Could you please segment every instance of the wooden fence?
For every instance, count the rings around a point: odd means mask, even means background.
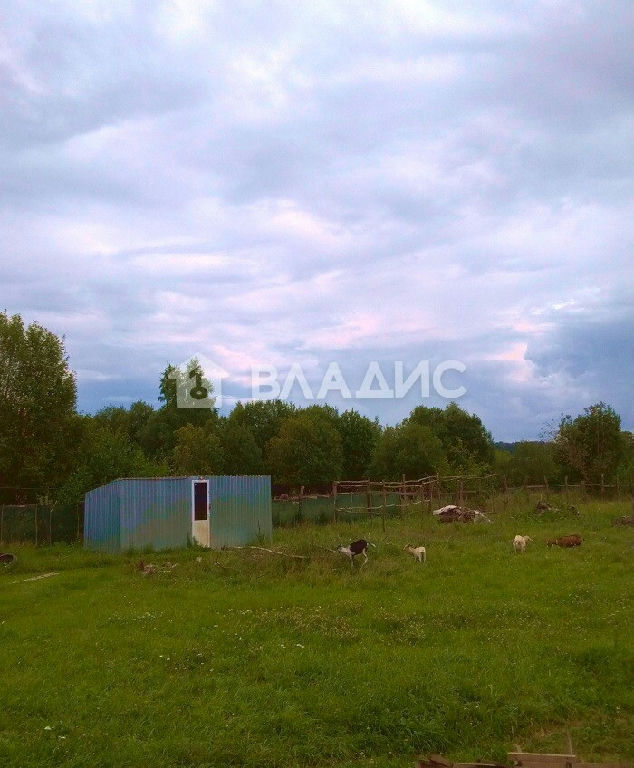
[[[468,507],[476,507],[488,512],[501,511],[519,497],[527,500],[535,496],[547,502],[553,495],[557,495],[560,504],[570,507],[572,501],[585,501],[592,497],[606,500],[634,497],[631,482],[626,486],[620,483],[608,484],[601,479],[600,483],[569,483],[567,477],[562,484],[551,484],[545,477],[542,483],[530,483],[526,479],[522,485],[510,485],[506,477],[494,474],[481,475],[428,476],[410,481],[404,477],[399,481],[343,480],[332,482],[331,493],[309,493],[303,485],[295,492],[280,494],[274,498],[274,525],[286,522],[298,522],[308,517],[323,522],[335,522],[358,515],[380,517],[384,529],[386,518],[404,513],[405,508],[420,507],[421,512],[427,512],[450,503]],[[285,522],[281,513],[283,508],[287,513]]]
[[[408,481],[405,477],[398,481],[342,480],[320,488],[318,492],[306,492],[304,487],[275,496],[273,500],[273,521],[275,525],[295,523],[306,519],[326,523],[363,516],[380,517],[384,529],[387,518],[403,515],[404,509],[419,508],[422,514],[450,503],[480,509],[488,513],[502,511],[519,498],[525,501],[536,496],[547,502],[554,496],[563,507],[592,498],[604,500],[634,498],[632,483],[605,483],[603,477],[599,483],[569,483],[567,478],[560,484],[550,483],[545,477],[542,483],[532,483],[526,480],[520,485],[511,485],[505,476],[490,474],[485,476],[465,475],[440,476],[434,475]],[[61,507],[50,503],[48,493],[35,489],[0,488],[0,543],[15,542],[30,542],[37,545],[63,541],[81,541],[83,529],[83,506]]]

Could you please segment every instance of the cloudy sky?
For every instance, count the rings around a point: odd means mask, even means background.
[[[161,0],[14,0],[0,14],[0,307],[64,335],[83,411],[145,399],[155,405],[158,379],[166,364],[202,354],[222,367],[225,410],[235,398],[249,398],[251,367],[276,367],[280,386],[291,365],[301,366],[314,396],[331,362],[351,391],[350,400],[331,390],[328,401],[395,424],[417,404],[444,405],[431,382],[429,398],[417,383],[402,398],[355,398],[373,360],[392,390],[398,360],[405,376],[426,360],[431,373],[445,360],[461,361],[464,372],[450,371],[441,380],[447,388],[465,387],[457,403],[480,416],[496,440],[535,439],[549,422],[603,399],[620,413],[624,428],[634,428],[632,397],[634,305],[634,3],[630,0],[354,0],[295,2]],[[290,398],[303,405],[302,389],[294,385]]]

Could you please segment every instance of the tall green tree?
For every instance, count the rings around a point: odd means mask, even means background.
[[[400,440],[400,424],[398,427],[390,426],[384,428],[374,448],[370,470],[370,477],[375,480],[394,480],[399,479],[402,475],[402,470],[397,464],[397,455],[399,450]]]
[[[79,503],[86,492],[118,478],[156,476],[167,474],[167,466],[149,461],[138,446],[133,444],[124,431],[113,429],[101,419],[89,416],[77,417],[79,422],[78,445],[73,470],[65,480],[57,495],[57,500],[65,504]]]
[[[617,469],[617,476],[621,484],[632,488],[632,484],[634,480],[634,433],[627,431],[622,432],[623,449],[623,453]]]
[[[262,453],[251,430],[246,424],[242,424],[235,420],[228,418],[223,424],[221,432],[221,438],[223,458],[223,470],[225,474],[232,475],[264,474]]]
[[[205,378],[197,360],[193,359],[188,364],[187,370],[184,372],[169,363],[161,375],[159,383],[159,399],[162,403],[161,407],[149,413],[138,404],[135,410],[136,440],[150,459],[161,461],[172,461],[174,448],[177,442],[177,433],[180,428],[189,425],[208,428],[206,423],[211,421],[214,429],[217,427],[219,416],[214,404],[213,388],[210,382]],[[179,404],[178,389],[190,391],[199,386],[206,390],[209,407],[192,407],[195,403],[195,399],[189,398],[183,403]]]
[[[56,486],[70,470],[76,437],[75,428],[76,385],[74,375],[70,368],[62,339],[35,322],[25,327],[22,317],[0,312],[0,486]]]
[[[172,454],[172,470],[177,475],[210,475],[222,473],[224,460],[221,440],[210,419],[204,427],[187,424],[176,430],[175,437],[175,444]]]
[[[342,478],[351,480],[367,478],[374,453],[375,447],[381,436],[381,428],[377,420],[372,420],[360,414],[355,410],[349,409],[339,416],[337,425],[342,441],[343,457]]]
[[[425,426],[408,420],[394,427],[388,427],[383,432],[377,443],[371,470],[373,478],[380,480],[400,480],[403,474],[409,479],[416,479],[438,473],[446,474],[448,470],[448,462],[442,443],[429,426]]]
[[[108,427],[114,432],[119,432],[128,435],[129,414],[128,410],[121,406],[108,406],[96,412],[94,418],[96,422]]]
[[[459,472],[483,473],[491,469],[494,459],[494,447],[492,438],[477,415],[468,413],[451,401],[444,410],[419,406],[412,411],[406,421],[429,427],[433,434],[440,440],[452,471]]]
[[[537,441],[521,441],[516,444],[505,473],[509,482],[513,485],[520,485],[525,482],[542,484],[545,477],[550,483],[559,479],[560,469],[555,460],[552,443]]]
[[[142,436],[150,419],[155,412],[154,408],[145,401],[134,401],[131,405],[128,411],[127,428],[127,434],[132,442],[142,447]]]
[[[568,415],[562,418],[554,442],[555,458],[566,472],[591,484],[600,484],[602,474],[606,483],[615,480],[617,469],[626,451],[626,445],[620,427],[620,416],[609,406],[602,401],[584,409],[584,413],[574,418]]]
[[[94,415],[96,421],[108,427],[114,432],[119,432],[126,435],[135,444],[142,445],[141,437],[155,411],[149,404],[143,401],[136,401],[128,408],[111,406],[102,409]]]
[[[284,420],[296,413],[297,409],[294,405],[283,400],[275,399],[276,400],[253,401],[245,404],[238,402],[228,417],[228,421],[233,425],[239,424],[248,427],[254,438],[257,445],[263,456],[266,455],[269,442],[278,434]]]
[[[512,453],[508,450],[496,447],[494,451],[493,471],[498,478],[509,477],[509,474],[512,461]]]
[[[301,412],[287,418],[282,424],[278,435],[269,440],[267,452],[267,461],[272,470],[274,482],[293,486],[325,484],[341,478],[342,462],[343,457],[342,452],[341,437],[337,429],[326,420],[314,414]]]

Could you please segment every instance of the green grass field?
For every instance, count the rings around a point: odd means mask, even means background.
[[[140,555],[102,556],[69,546],[43,548],[15,547],[18,563],[0,570],[0,764],[4,766],[135,766],[333,766],[411,766],[415,755],[435,752],[456,759],[504,760],[516,742],[525,750],[565,751],[568,728],[578,754],[595,761],[634,760],[633,528],[613,527],[613,518],[631,512],[629,503],[581,504],[579,518],[548,515],[536,520],[526,507],[496,513],[493,523],[443,525],[418,511],[383,528],[378,520],[326,526],[306,525],[275,530],[273,548],[307,558],[289,558],[255,549],[209,552],[198,550],[141,555],[147,563],[179,562],[177,568],[145,577],[134,567]],[[361,535],[377,544],[363,569],[328,550]],[[584,535],[583,547],[567,550],[545,547],[546,537],[573,532]],[[427,545],[428,563],[422,566],[401,550],[407,542]],[[517,532],[535,538],[524,555],[514,555],[510,542]],[[53,570],[59,575],[26,581]]]

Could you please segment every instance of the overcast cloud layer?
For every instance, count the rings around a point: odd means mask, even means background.
[[[251,396],[248,374],[252,365],[276,365],[282,373],[301,362],[315,392],[330,362],[338,362],[354,395],[371,360],[378,360],[389,382],[396,359],[410,372],[420,360],[461,360],[467,369],[445,381],[468,390],[458,404],[479,415],[497,440],[534,439],[546,423],[603,399],[620,413],[624,428],[633,429],[634,61],[634,4],[630,0],[455,2],[400,0],[389,2],[135,2],[99,0],[17,2],[5,3],[0,20],[0,306],[62,334],[78,380],[80,409],[89,411],[142,398],[156,404],[158,378],[165,365],[202,353],[228,371],[223,391],[231,399]],[[414,390],[403,400],[346,400],[331,396],[330,402],[394,424],[422,399]],[[423,404],[444,405],[434,396]]]

